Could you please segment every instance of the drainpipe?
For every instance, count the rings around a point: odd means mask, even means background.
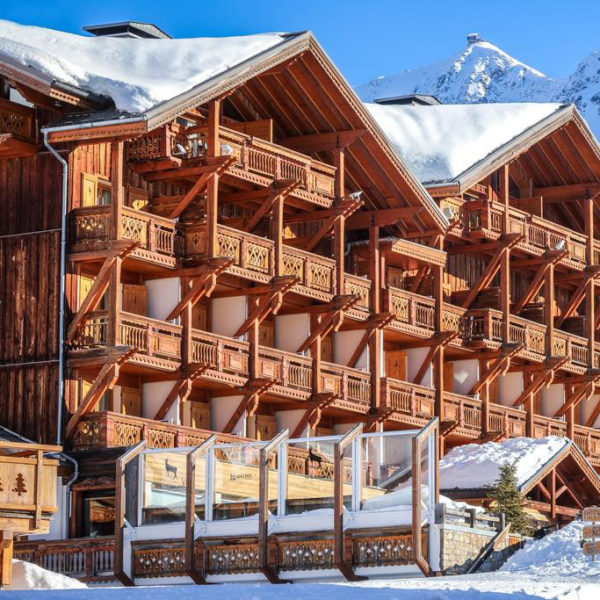
[[[67,211],[68,171],[68,167],[67,163],[53,147],[48,143],[48,131],[42,129],[44,145],[50,152],[62,165],[62,193],[61,216],[60,264],[60,282],[59,305],[59,336],[58,389],[57,432],[56,444],[62,445],[62,429],[65,379],[64,374],[64,362],[65,354],[64,349],[65,341],[64,337],[65,321],[66,258]]]

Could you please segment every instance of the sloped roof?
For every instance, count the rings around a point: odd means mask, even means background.
[[[495,153],[503,151],[508,146],[521,141],[521,136],[539,125],[555,118],[570,107],[549,103],[480,104],[420,106],[373,104],[365,105],[384,131],[395,149],[425,186],[440,184],[463,183],[474,168]]]
[[[169,99],[181,94],[286,41],[291,37],[280,33],[269,33],[236,37],[177,39],[142,39],[82,36],[39,27],[21,25],[0,19],[0,60],[7,59],[25,71],[112,99],[117,109],[131,115],[142,113]]]

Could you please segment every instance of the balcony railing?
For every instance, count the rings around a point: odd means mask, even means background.
[[[72,345],[73,349],[89,349],[103,347],[112,344],[128,346],[136,349],[136,356],[140,355],[148,357],[172,361],[177,361],[181,359],[181,326],[143,316],[125,312],[120,312],[120,323],[117,334],[117,340],[108,340],[108,331],[109,319],[107,311],[95,311],[88,314],[85,322],[74,339]]]
[[[309,395],[312,391],[312,362],[309,358],[277,349],[260,346],[256,377],[270,378],[276,381],[279,394],[288,395],[297,391]],[[194,330],[192,340],[192,362],[209,364],[216,371],[245,378],[249,376],[249,343],[198,330]],[[342,400],[367,407],[370,402],[370,378],[369,373],[341,365],[323,362],[320,377],[320,391],[335,393]]]
[[[35,541],[15,542],[14,549],[14,558],[35,564],[47,570],[87,582],[92,582],[96,583],[114,581],[114,536],[97,538],[84,538],[46,541]]]
[[[138,248],[154,253],[171,257],[182,256],[184,248],[184,239],[181,227],[172,220],[123,206],[121,224],[121,238],[138,242]],[[112,219],[111,214],[112,206],[94,206],[78,208],[72,211],[73,235],[72,242],[77,245],[86,245],[110,240]]]
[[[600,430],[576,425],[574,428],[574,441],[588,459],[596,466],[600,465]]]
[[[509,342],[523,344],[523,350],[531,355],[543,359],[546,355],[546,326],[514,315],[510,315],[509,336]],[[471,341],[485,340],[499,343],[503,343],[503,318],[501,312],[493,309],[475,309],[468,311],[466,333],[467,339]],[[559,330],[554,330],[552,356],[567,357],[572,364],[578,367],[586,367],[588,363],[588,346],[585,338]],[[594,360],[599,360],[597,352]]]
[[[232,168],[272,180],[283,179],[291,179],[299,182],[301,190],[317,197],[321,197],[328,205],[333,200],[336,168],[289,149],[258,138],[246,135],[224,127],[220,127],[219,138],[222,153],[235,157],[236,161]],[[194,159],[206,157],[207,141],[207,129],[194,128],[194,133],[186,133],[185,129],[177,125],[167,125],[128,143],[127,156],[129,161],[144,161],[175,156],[179,159]],[[174,153],[176,146],[179,151]]]
[[[586,253],[587,241],[586,236],[543,218],[531,215],[523,211],[511,207],[509,218],[509,233],[516,233],[523,236],[523,240],[519,242],[518,247],[538,255],[549,249],[565,249],[568,253],[563,262],[572,268],[583,269],[586,265]],[[497,202],[484,200],[471,202],[466,202],[455,199],[444,199],[441,204],[442,208],[449,208],[453,213],[453,217],[458,223],[457,227],[464,233],[478,234],[490,237],[499,237],[503,232],[504,206]],[[598,257],[600,260],[600,243],[596,241]]]
[[[526,435],[526,413],[522,410],[497,404],[490,404],[489,409],[488,431],[495,433],[499,433],[503,436],[508,437],[522,437]]]
[[[414,419],[421,419],[426,422],[435,416],[435,391],[431,388],[407,382],[386,377],[382,379],[381,391],[383,408],[392,409],[397,413],[410,419],[409,423],[414,423]]]
[[[476,432],[481,431],[482,427],[482,414],[481,401],[461,395],[448,392],[444,392],[444,413],[442,421],[450,421],[455,423],[459,429],[464,429]]]
[[[418,333],[435,331],[435,302],[433,298],[424,296],[404,290],[390,287],[386,292],[387,304],[387,309],[394,317],[395,321],[415,329]],[[463,333],[465,309],[445,303],[442,320],[443,331]]]
[[[20,140],[28,142],[35,143],[35,114],[33,109],[17,103],[2,99],[0,99],[0,133],[8,133]]]

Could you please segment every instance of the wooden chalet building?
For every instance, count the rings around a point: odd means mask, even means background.
[[[287,431],[290,438],[346,439],[360,422],[364,432],[417,431],[439,417],[441,447],[527,435],[572,437],[590,463],[600,466],[600,432],[594,428],[599,412],[595,383],[600,375],[593,301],[600,253],[595,251],[594,195],[600,192],[600,153],[586,125],[572,107],[559,107],[484,156],[456,180],[424,182],[378,113],[363,105],[309,32],[208,40],[127,39],[125,26],[90,28],[100,37],[86,38],[16,26],[2,33],[15,41],[12,55],[0,46],[0,210],[0,411],[2,424],[41,443],[61,442],[78,464],[78,479],[71,484],[70,537],[98,537],[120,532],[117,572],[127,582],[123,554],[125,465],[115,481],[115,464],[128,448],[175,450],[213,444],[264,443]],[[168,453],[160,459],[162,484],[185,467]],[[317,466],[344,486],[343,457]],[[198,68],[177,73],[167,47],[184,63],[201,55]],[[125,86],[119,78],[134,53],[139,70]],[[440,111],[444,106],[396,106],[392,102],[379,110]],[[35,55],[36,47],[47,49],[54,39],[55,68]],[[310,446],[297,456],[296,469],[313,470]],[[418,562],[422,522],[413,519],[412,538]],[[84,79],[67,61],[86,67],[96,73]],[[151,87],[149,75],[164,76],[170,85]],[[35,50],[18,52],[25,38]],[[112,552],[112,538],[100,551]]]

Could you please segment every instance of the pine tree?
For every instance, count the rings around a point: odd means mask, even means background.
[[[500,475],[494,486],[488,495],[494,502],[492,513],[497,515],[504,513],[506,517],[506,522],[511,524],[511,531],[525,535],[531,534],[531,527],[530,520],[524,508],[526,503],[526,499],[519,489],[517,477],[517,469],[516,462],[511,463],[507,463],[500,467]]]

